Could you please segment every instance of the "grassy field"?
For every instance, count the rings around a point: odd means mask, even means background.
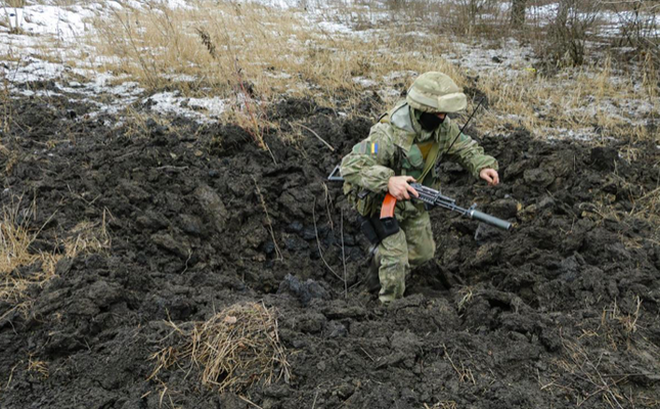
[[[233,100],[234,109],[228,112],[227,120],[253,127],[268,120],[263,115],[264,105],[285,97],[312,97],[319,103],[356,115],[356,102],[366,91],[379,91],[385,107],[396,101],[419,73],[431,70],[443,71],[453,77],[459,85],[477,89],[487,96],[489,104],[487,113],[478,119],[482,131],[502,133],[511,128],[521,126],[542,137],[577,137],[594,133],[605,138],[648,138],[653,136],[643,117],[656,118],[658,110],[657,54],[641,51],[624,59],[618,51],[600,37],[576,39],[578,45],[591,47],[583,64],[575,67],[568,58],[555,61],[539,50],[556,47],[548,33],[548,23],[540,18],[529,20],[524,32],[510,28],[505,12],[495,2],[479,2],[479,9],[473,10],[461,1],[447,2],[447,18],[441,21],[430,2],[388,2],[380,7],[352,4],[325,12],[320,24],[316,16],[299,9],[276,10],[251,3],[204,3],[188,9],[170,9],[162,6],[113,12],[112,18],[95,22],[99,33],[91,40],[99,55],[111,57],[105,68],[129,75],[151,90],[175,89],[187,96],[221,96]],[[506,48],[509,37],[517,38],[517,47],[537,50],[529,61],[507,61],[496,67],[479,67],[445,58],[462,54],[466,46],[485,51]]]

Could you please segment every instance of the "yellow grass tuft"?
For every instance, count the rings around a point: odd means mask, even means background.
[[[70,233],[69,237],[64,244],[65,250],[63,254],[59,253],[35,252],[30,248],[35,239],[40,235],[42,227],[36,230],[31,228],[36,214],[36,201],[32,202],[30,206],[21,206],[22,198],[12,200],[11,204],[3,207],[0,222],[0,300],[7,301],[16,308],[24,311],[30,306],[30,300],[25,300],[25,292],[32,285],[41,285],[47,280],[54,276],[57,263],[63,257],[75,258],[79,254],[99,252],[109,248],[111,241],[106,228],[105,212],[101,222],[95,223],[87,222],[79,223]],[[21,267],[35,265],[37,269],[24,276],[17,271]]]
[[[72,229],[70,239],[65,242],[66,256],[72,258],[81,253],[97,253],[102,252],[110,248],[111,244],[111,239],[106,227],[106,212],[104,212],[102,221],[98,223],[86,221],[78,224]]]
[[[283,378],[287,381],[290,375],[289,368],[284,347],[279,338],[277,318],[274,311],[259,303],[233,304],[205,322],[195,324],[192,330],[186,331],[170,322],[176,332],[186,340],[183,347],[167,346],[151,357],[158,363],[149,379],[154,379],[162,369],[166,369],[175,364],[185,367],[187,361],[202,370],[201,383],[209,387],[216,387],[220,392],[225,391],[239,392],[249,386],[262,381],[268,384]]]
[[[39,378],[46,380],[49,376],[49,372],[48,363],[44,361],[34,360],[30,355],[28,363],[27,372],[34,374]]]
[[[37,234],[30,232],[28,227],[35,214],[35,207],[34,203],[23,212],[19,212],[21,197],[10,205],[3,208],[0,223],[0,299],[15,304],[19,304],[23,298],[23,294],[30,284],[40,283],[53,275],[58,256],[43,253],[37,254],[32,253],[29,249]],[[24,277],[15,271],[19,267],[32,265],[38,262],[42,263],[39,273]]]

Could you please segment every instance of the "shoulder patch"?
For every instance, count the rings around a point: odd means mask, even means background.
[[[354,153],[365,154],[377,155],[378,153],[379,147],[377,142],[374,142],[364,141],[354,146],[353,151]]]

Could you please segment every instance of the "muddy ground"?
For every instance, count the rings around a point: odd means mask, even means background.
[[[545,142],[531,139],[523,129],[482,138],[483,147],[500,160],[503,184],[495,189],[474,181],[455,164],[443,164],[445,193],[517,224],[512,232],[501,232],[435,209],[432,214],[438,259],[412,274],[405,298],[383,308],[363,284],[367,243],[357,231],[356,216],[341,195],[340,186],[324,179],[343,154],[366,135],[374,117],[348,118],[306,100],[283,100],[268,116],[283,124],[281,130],[269,130],[265,139],[273,155],[256,147],[249,132],[233,125],[201,126],[179,117],[166,126],[152,120],[115,126],[118,118],[88,118],[88,107],[60,96],[51,98],[18,98],[2,102],[11,119],[1,135],[6,150],[0,156],[3,206],[10,206],[21,195],[24,210],[36,202],[36,216],[29,221],[32,232],[40,231],[31,251],[61,253],[81,221],[105,227],[110,247],[59,260],[54,278],[25,292],[33,304],[26,314],[14,309],[12,302],[0,301],[0,408],[254,408],[425,408],[548,408],[657,407],[660,403],[660,256],[657,229],[639,210],[660,183],[659,152],[654,143],[632,142],[595,147],[577,142]],[[292,378],[269,385],[258,383],[235,393],[221,393],[201,386],[198,372],[169,368],[147,381],[156,364],[150,357],[168,344],[169,320],[179,325],[208,319],[216,312],[236,302],[261,301],[278,311],[281,338],[287,349]],[[309,133],[294,142],[281,141],[293,134],[289,121],[305,124],[336,149],[332,152]],[[42,269],[40,265],[18,267],[10,276],[22,278]],[[362,111],[375,113],[383,108],[376,98],[364,98]],[[635,161],[619,152],[634,147]]]

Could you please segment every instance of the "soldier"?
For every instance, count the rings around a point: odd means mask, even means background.
[[[458,126],[445,114],[459,112],[467,107],[466,97],[451,78],[441,72],[428,72],[419,76],[409,89],[405,100],[400,102],[380,119],[371,129],[368,137],[353,147],[352,152],[343,158],[340,169],[345,181],[344,192],[361,215],[377,222],[377,215],[384,197],[388,192],[397,199],[395,215],[400,227],[399,231],[381,240],[374,256],[375,269],[380,283],[379,299],[384,304],[403,296],[405,289],[405,279],[410,270],[433,258],[436,246],[432,236],[430,218],[422,203],[409,200],[418,193],[407,182],[416,182],[438,189],[438,177],[435,164],[439,157],[448,158],[457,162],[477,178],[484,179],[490,186],[499,184],[498,167],[496,159],[485,154],[482,148],[468,136],[460,133]]]

